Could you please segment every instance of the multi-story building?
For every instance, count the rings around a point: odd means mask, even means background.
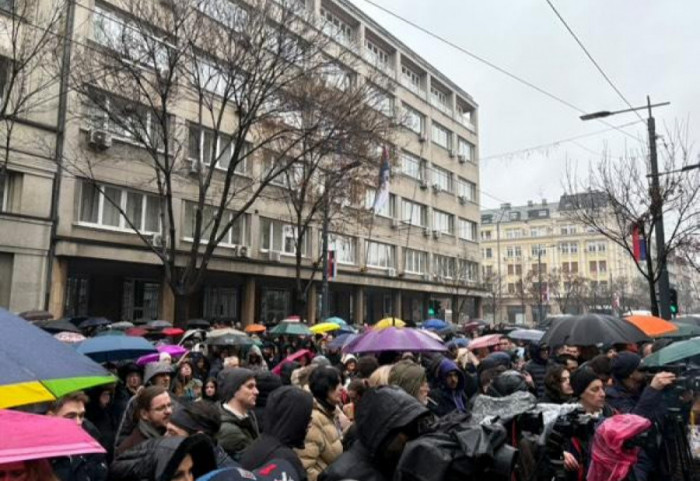
[[[497,209],[483,210],[481,214],[481,228],[482,274],[485,282],[490,285],[490,301],[483,309],[486,318],[513,323],[537,323],[541,315],[566,313],[575,314],[588,309],[613,310],[641,277],[630,255],[621,248],[590,228],[572,221],[572,216],[567,214],[573,204],[563,195],[559,202],[531,202],[520,207],[505,203]]]
[[[387,99],[387,114],[400,116],[403,124],[395,140],[396,164],[392,170],[389,200],[375,217],[369,233],[364,225],[349,226],[341,233],[331,233],[330,240],[338,265],[337,275],[330,283],[330,313],[358,322],[373,322],[387,315],[418,321],[432,313],[454,319],[478,317],[483,290],[479,288],[478,118],[477,105],[470,95],[347,0],[308,0],[304,5],[339,45],[351,49],[365,68],[380,69],[395,87]],[[159,234],[158,203],[145,172],[124,162],[134,144],[114,130],[99,155],[114,156],[114,163],[101,162],[94,174],[102,189],[74,174],[55,178],[55,162],[48,159],[10,156],[0,198],[0,305],[19,311],[44,306],[44,299],[55,316],[100,315],[113,319],[174,318],[174,297],[164,278],[162,265],[111,204],[117,199],[143,233]],[[189,317],[224,318],[242,322],[279,320],[290,314],[295,250],[288,207],[267,195],[254,203],[218,247],[200,293],[190,297]],[[76,35],[89,39],[97,21],[120,22],[119,3],[109,1],[79,9]],[[302,247],[304,276],[321,254],[320,226],[313,226]],[[87,136],[89,126],[70,124],[66,131],[66,145],[89,153],[88,142],[101,141]],[[178,245],[186,246],[190,239],[191,214],[184,194],[175,216],[180,221]],[[308,297],[308,319],[317,320],[318,286],[313,286]],[[245,169],[262,169],[262,161],[253,157]],[[52,205],[56,206],[55,232],[52,236]],[[366,208],[370,208],[375,194],[369,189]],[[202,135],[202,129],[193,128],[188,135]],[[52,184],[55,188],[56,204],[52,204]],[[69,92],[69,103],[79,101]],[[56,255],[49,256],[51,245]]]

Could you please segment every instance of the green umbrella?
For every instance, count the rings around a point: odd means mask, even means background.
[[[305,336],[312,336],[313,334],[309,327],[304,324],[297,322],[282,322],[269,331],[269,334],[276,335],[282,335]]]
[[[674,332],[667,334],[661,337],[678,338],[687,338],[691,337],[700,336],[700,326],[683,322],[673,322],[673,324],[677,326],[678,330]]]
[[[698,355],[700,352],[700,338],[695,338],[693,339],[676,342],[652,354],[644,359],[642,365],[646,367],[655,367],[669,364]]]

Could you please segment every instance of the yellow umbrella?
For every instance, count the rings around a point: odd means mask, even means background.
[[[405,327],[406,323],[400,319],[396,318],[389,317],[381,320],[376,323],[373,327],[375,329],[383,329],[389,327]]]
[[[314,334],[321,334],[341,329],[341,326],[335,323],[331,322],[324,322],[311,326],[310,329]]]

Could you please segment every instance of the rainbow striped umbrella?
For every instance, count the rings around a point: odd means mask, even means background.
[[[0,309],[0,393],[0,408],[6,408],[39,402],[54,400],[68,393],[117,381],[112,375],[98,364],[85,356],[76,352],[71,346],[66,345],[55,339],[49,334],[6,310]]]

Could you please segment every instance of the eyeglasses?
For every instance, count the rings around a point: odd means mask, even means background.
[[[172,403],[168,403],[168,404],[163,405],[150,409],[157,412],[163,412],[169,409],[172,409],[173,406]]]

